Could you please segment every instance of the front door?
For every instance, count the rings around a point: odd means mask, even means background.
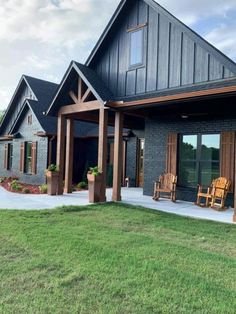
[[[138,141],[137,158],[137,186],[139,187],[143,187],[144,183],[144,158],[145,140],[143,139],[139,139]]]

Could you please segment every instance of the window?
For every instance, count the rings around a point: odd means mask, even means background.
[[[12,168],[13,160],[13,144],[11,143],[7,143],[9,144],[5,144],[4,153],[4,169],[9,170],[13,169]]]
[[[32,115],[28,115],[27,119],[28,123],[28,125],[32,125]]]
[[[32,173],[32,142],[26,142],[25,145],[25,173],[30,174]]]
[[[179,153],[179,182],[181,186],[192,187],[196,187],[197,184],[201,184],[204,186],[208,186],[214,178],[220,177],[220,134],[199,134],[197,135],[185,135],[181,137]]]
[[[12,169],[13,161],[13,144],[11,143],[9,144],[8,159],[8,169],[10,170]]]
[[[131,32],[130,33],[130,65],[131,67],[141,65],[143,64],[143,55],[144,37],[144,31],[143,29],[139,29],[139,30]]]

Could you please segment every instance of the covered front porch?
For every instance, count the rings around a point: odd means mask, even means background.
[[[235,98],[235,91],[231,86],[217,89],[212,86],[204,86],[204,90],[191,91],[173,90],[171,95],[159,94],[152,98],[136,99],[132,97],[123,101],[118,99],[111,101],[111,97],[101,82],[94,80],[83,66],[77,64],[73,64],[60,90],[48,112],[50,114],[58,116],[57,153],[57,163],[60,173],[58,194],[72,193],[72,176],[73,162],[71,157],[73,153],[73,120],[82,120],[97,123],[99,127],[98,166],[103,175],[102,186],[100,197],[100,202],[111,201],[129,201],[126,197],[125,190],[121,190],[122,182],[121,178],[123,154],[122,135],[124,127],[132,129],[140,128],[145,129],[145,139],[146,143],[144,161],[144,194],[148,196],[143,196],[149,204],[150,208],[158,206],[163,207],[153,202],[151,198],[154,180],[165,171],[179,176],[179,139],[184,135],[201,134],[210,136],[217,133],[218,138],[217,159],[217,177],[227,177],[231,182],[231,188],[230,192],[231,200],[230,205],[233,206],[234,199],[236,194],[234,190],[235,184],[235,164],[236,158],[235,149],[236,111],[233,105]],[[108,125],[114,126],[114,155],[113,184],[112,195],[106,195],[107,138],[107,131]],[[200,156],[197,161],[196,177],[189,182],[194,190],[200,182],[202,161]],[[206,215],[198,218],[207,218],[208,213],[214,217],[225,215],[216,213],[211,209],[200,209],[196,207],[193,215],[203,211]],[[141,193],[135,195],[133,201],[135,205],[142,205]],[[188,185],[182,192],[180,200],[189,200],[185,197],[189,191]],[[191,146],[191,149],[199,154],[202,144],[198,141],[198,147]],[[211,183],[214,173],[209,171],[207,186]],[[163,202],[167,206],[175,211],[176,205]],[[193,203],[183,203],[190,205],[182,207],[191,213],[190,207]],[[203,161],[207,161],[211,168],[212,157]],[[222,105],[227,105],[227,112],[222,111]],[[229,214],[232,221],[232,212],[228,211],[225,216]],[[194,195],[189,199],[193,202]],[[212,146],[209,151],[212,155]],[[181,213],[182,209],[176,213]]]

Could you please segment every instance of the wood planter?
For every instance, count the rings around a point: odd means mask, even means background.
[[[103,176],[104,175],[100,174],[96,176],[95,176],[91,174],[87,174],[88,183],[89,195],[89,202],[92,203],[98,203],[101,201],[100,199],[101,193],[101,189]]]
[[[46,175],[47,179],[47,186],[48,186],[47,190],[47,194],[50,195],[57,195],[58,188],[59,172],[57,171],[47,171]]]
[[[233,222],[235,222],[236,224],[236,209],[234,212],[233,218]]]

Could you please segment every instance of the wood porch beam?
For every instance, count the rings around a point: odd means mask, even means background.
[[[56,161],[57,159],[57,164],[59,171],[58,185],[58,189],[57,193],[58,195],[62,195],[63,193],[63,184],[64,172],[65,152],[65,117],[61,115],[59,115],[58,120],[57,140],[57,156]]]
[[[69,115],[71,114],[84,112],[88,111],[97,110],[101,108],[102,106],[101,102],[96,100],[94,101],[92,101],[83,103],[79,103],[71,105],[61,107],[61,108],[59,111],[59,115]]]
[[[89,87],[84,94],[81,100],[82,103],[86,101],[88,97],[92,94],[92,92]]]
[[[65,172],[65,183],[64,192],[68,194],[68,193],[72,193],[73,167],[74,144],[74,120],[72,119],[67,119],[67,124],[66,143],[66,153]]]
[[[82,80],[80,76],[78,79],[78,102],[80,102],[82,97]]]
[[[69,95],[74,102],[75,104],[79,103],[79,101],[74,92],[72,90],[71,92],[70,90]]]
[[[99,169],[102,173],[102,178],[103,176],[102,182],[100,198],[100,202],[106,202],[106,177],[107,157],[107,138],[108,118],[108,112],[105,108],[101,108],[99,111],[99,131],[98,160],[98,165]]]
[[[123,113],[121,112],[116,112],[115,117],[115,129],[114,150],[114,157],[113,178],[113,191],[112,200],[116,202],[117,201],[121,201],[121,185],[122,175],[123,155],[123,141],[122,137],[123,129]]]
[[[195,98],[205,96],[211,96],[228,93],[236,92],[236,86],[229,86],[227,87],[217,88],[204,90],[189,92],[176,94],[174,95],[170,95],[145,99],[138,100],[126,102],[111,102],[107,103],[107,106],[113,108],[118,108],[135,107],[152,104],[162,103],[170,101],[182,100],[187,99]]]

